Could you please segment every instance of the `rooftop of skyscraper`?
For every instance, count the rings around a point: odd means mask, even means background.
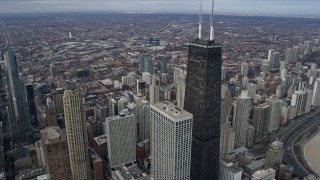
[[[151,105],[161,110],[165,113],[171,117],[172,117],[178,122],[182,120],[184,119],[181,119],[188,116],[192,116],[193,115],[184,110],[182,110],[177,107],[172,103],[167,101],[162,101],[164,102],[159,102],[155,104]]]

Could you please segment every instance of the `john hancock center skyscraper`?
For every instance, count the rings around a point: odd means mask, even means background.
[[[209,41],[201,39],[201,28],[202,20],[200,12],[199,33],[199,37],[189,44],[188,57],[187,78],[186,83],[185,106],[185,110],[193,114],[194,120],[192,134],[193,134],[192,141],[191,168],[191,180],[218,180],[219,178],[220,128],[220,114],[221,92],[221,67],[222,63],[221,56],[222,49],[221,45],[216,43],[214,39],[213,13],[214,5],[213,1],[212,6],[210,37]]]

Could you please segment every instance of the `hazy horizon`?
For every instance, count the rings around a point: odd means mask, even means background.
[[[51,13],[77,13],[86,12],[109,13],[166,13],[189,14],[195,14],[199,12],[200,0],[121,0],[94,0],[90,1],[80,0],[10,0],[12,1],[5,0],[0,2],[0,14],[8,14]],[[225,15],[275,16],[306,17],[320,17],[320,13],[317,8],[320,7],[320,1],[314,0],[216,0],[215,5],[215,13]],[[207,0],[203,1],[204,5],[204,13],[209,13],[211,1]]]

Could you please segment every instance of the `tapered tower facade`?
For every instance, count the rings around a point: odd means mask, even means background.
[[[187,74],[184,109],[192,114],[193,114],[192,146],[191,163],[191,179],[196,180],[219,179],[220,141],[220,120],[221,88],[221,67],[222,63],[221,56],[222,48],[220,44],[216,43],[214,39],[213,16],[213,2],[212,7],[210,38],[209,40],[203,40],[198,38],[189,44]]]
[[[88,142],[86,124],[81,92],[79,87],[74,83],[68,83],[65,89],[64,95],[63,96],[63,100],[65,116],[66,131],[69,153],[70,162],[72,177],[73,180],[90,180],[90,169],[88,151]]]
[[[31,126],[29,113],[28,108],[24,83],[20,78],[19,73],[16,57],[13,51],[9,48],[7,52],[4,57],[6,64],[6,79],[8,90],[8,107],[7,109],[11,128],[11,132],[12,138],[15,143],[19,143],[24,142],[31,139]]]

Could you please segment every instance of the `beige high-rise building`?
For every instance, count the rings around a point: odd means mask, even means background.
[[[150,104],[154,104],[158,102],[159,102],[160,96],[160,79],[158,74],[153,74],[151,79],[150,86]]]
[[[284,143],[280,142],[278,139],[272,143],[269,148],[269,149],[266,154],[266,161],[265,168],[273,168],[275,165],[283,163],[282,162],[283,157],[284,153],[283,144]]]
[[[58,127],[55,127],[51,126],[41,130],[41,139],[44,157],[46,164],[45,164],[48,175],[48,178],[54,180],[67,180],[71,179],[71,172],[69,158],[67,142],[67,140],[65,136]]]
[[[235,138],[235,129],[228,124],[222,124],[221,127],[221,148],[220,146],[221,154],[221,158],[224,159],[230,160],[234,159],[235,156],[233,152],[234,148]]]
[[[81,92],[79,87],[75,83],[71,82],[72,83],[68,83],[65,89],[63,97],[64,108],[65,118],[66,131],[68,143],[69,154],[72,176],[72,180],[86,180],[90,179],[90,169],[88,151],[88,142],[86,124]]]

